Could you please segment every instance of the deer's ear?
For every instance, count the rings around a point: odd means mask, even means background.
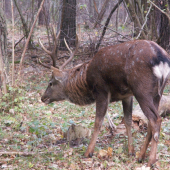
[[[59,70],[59,69],[52,66],[51,65],[51,69],[52,73],[56,80],[61,80],[64,74],[63,71]]]

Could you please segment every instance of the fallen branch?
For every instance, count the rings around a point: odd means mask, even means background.
[[[168,96],[162,95],[162,98],[161,98],[158,111],[159,115],[164,116],[169,113],[170,113],[170,103],[169,105],[170,101],[170,96]],[[139,103],[135,108],[132,114],[132,120],[135,121],[140,122],[138,121],[142,120],[144,124],[148,124],[148,120],[141,109],[139,105]]]
[[[35,152],[7,152],[3,151],[5,152],[0,152],[0,156],[5,155],[15,155],[26,156],[35,155]]]
[[[3,151],[5,152],[0,152],[0,156],[5,155],[13,155],[26,156],[30,156],[38,154],[58,154],[58,152],[46,151],[48,152],[18,152],[12,151],[14,152],[9,152]]]

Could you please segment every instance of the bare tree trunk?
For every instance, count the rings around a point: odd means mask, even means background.
[[[49,25],[50,19],[49,10],[49,5],[50,7],[49,2],[49,0],[47,3],[47,0],[44,4],[42,11],[40,13],[38,20],[38,25]],[[39,8],[42,1],[43,0],[38,0],[38,8]]]
[[[16,0],[14,0],[14,2],[20,16],[22,22],[24,35],[27,37],[25,38],[28,38],[29,32],[29,28],[24,18],[18,5]],[[31,44],[32,40],[30,38],[29,45],[28,44],[29,48],[32,48],[32,42]]]
[[[76,0],[63,0],[62,9],[61,22],[60,31],[61,29],[60,38],[60,48],[61,50],[65,50],[67,49],[64,42],[64,38],[65,38],[69,46],[74,47],[75,47],[76,43]]]
[[[136,37],[138,35],[142,26],[144,22],[144,17],[143,15],[145,10],[147,10],[143,8],[146,0],[125,0],[127,6],[132,19],[133,20],[135,29],[135,33],[134,33]],[[147,39],[147,35],[148,31],[147,33],[144,31],[142,31],[141,36],[141,38],[146,39]],[[146,30],[147,29],[147,25],[145,25]],[[142,5],[143,3],[143,7]]]
[[[5,14],[6,18],[11,18],[12,14],[11,16],[11,4],[10,0],[5,0]]]
[[[3,61],[4,56],[3,58],[2,53],[2,51],[0,47],[0,97],[1,99],[2,95],[7,93],[6,80],[6,78],[5,71],[6,73]],[[1,42],[0,41],[0,45],[1,47]]]
[[[12,19],[12,86],[14,86],[14,55],[15,57],[14,50],[14,15],[13,4],[13,0],[11,0],[11,5]]]
[[[38,25],[45,25],[45,18],[43,13],[43,9],[45,8],[43,8],[39,15],[38,21]],[[38,8],[39,8],[42,0],[38,0]]]
[[[25,54],[28,44],[32,34],[34,28],[40,12],[42,10],[42,6],[43,6],[45,0],[42,0],[40,7],[38,10],[37,14],[34,21],[29,33],[27,40],[25,44],[25,46],[22,53],[19,67],[19,70],[18,79],[20,76],[22,66],[22,64]]]
[[[168,45],[169,47],[170,31],[170,24],[168,19],[166,15],[162,13],[161,14],[161,18],[159,30],[159,36],[160,34],[158,44],[165,49],[167,49]],[[167,0],[162,0],[158,5],[162,10],[167,11],[169,6],[170,0],[168,0],[168,3]]]
[[[114,13],[114,12],[119,6],[123,1],[124,0],[118,0],[118,3],[114,6],[107,19],[105,23],[105,25],[103,29],[102,34],[96,46],[95,54],[96,52],[97,54],[97,50],[98,51],[103,38],[105,34],[106,30],[108,26],[113,13]]]
[[[5,73],[6,73],[5,67],[7,67],[8,69],[9,61],[8,63],[7,50],[6,52],[7,48],[7,30],[6,23],[2,9],[1,7],[0,9],[0,37],[1,37],[0,40],[0,96],[2,96],[2,93],[7,93],[6,84],[6,77]]]
[[[91,23],[94,23],[95,19],[96,20],[98,13],[97,5],[95,0],[89,0],[89,4],[88,2],[89,6],[89,19]]]
[[[110,0],[105,0],[102,6],[102,8],[99,14],[98,15],[97,19],[94,25],[94,27],[95,29],[97,25],[100,24],[105,13],[106,9],[107,6]],[[95,1],[96,0],[94,0],[94,1]]]

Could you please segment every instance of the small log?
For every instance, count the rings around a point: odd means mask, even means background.
[[[168,96],[162,95],[161,101],[160,102],[158,111],[159,115],[163,116],[163,117],[170,113],[170,96]],[[143,121],[144,124],[148,124],[148,120],[141,109],[139,105],[139,103],[135,108],[132,114],[132,120],[135,121],[139,122]]]

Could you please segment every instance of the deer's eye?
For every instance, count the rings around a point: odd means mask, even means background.
[[[52,82],[50,82],[49,85],[52,86]]]

